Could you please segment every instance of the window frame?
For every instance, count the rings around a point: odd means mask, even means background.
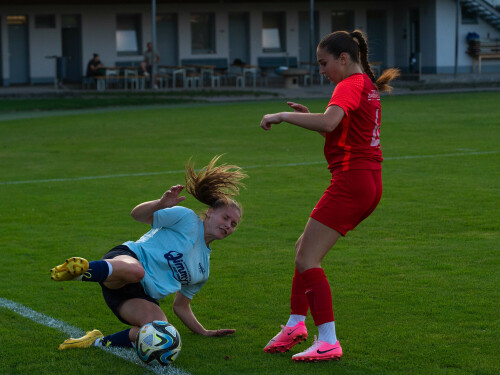
[[[286,12],[280,11],[274,11],[270,12],[262,12],[262,30],[261,34],[262,50],[265,53],[273,53],[280,52],[282,53],[287,51],[287,25]],[[265,27],[266,21],[266,17],[274,16],[278,17],[273,21],[276,21],[277,27],[273,28],[269,27]],[[272,43],[272,39],[279,41],[279,47],[266,46],[267,43]],[[267,32],[267,34],[265,30],[276,30],[277,29],[278,31],[277,40],[274,34],[276,33]]]
[[[215,12],[190,12],[191,50],[192,55],[209,54],[216,54],[217,49],[216,42],[216,16]],[[204,27],[200,22],[200,27],[196,27],[196,19],[207,22]]]
[[[141,14],[137,13],[120,13],[116,15],[116,20],[115,39],[117,55],[120,56],[134,56],[142,54],[142,21]],[[123,38],[130,39],[134,38],[136,47],[135,49],[121,49],[120,46],[121,42],[120,42],[119,38]],[[133,24],[133,28],[125,28],[128,26],[122,26],[128,23]],[[129,16],[128,20],[124,19]],[[124,33],[128,31],[128,35]],[[123,42],[126,44],[128,42]],[[120,25],[121,21],[122,25]]]
[[[461,20],[461,24],[466,25],[474,24],[478,24],[478,17],[477,13],[469,11],[462,3],[461,8],[461,14],[460,12]]]
[[[34,28],[37,29],[55,29],[56,27],[56,19],[55,14],[35,14],[34,17]]]

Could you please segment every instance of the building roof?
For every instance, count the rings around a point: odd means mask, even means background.
[[[47,5],[54,4],[77,5],[83,5],[96,4],[100,5],[109,4],[151,4],[152,0],[16,0],[14,5]],[[174,4],[197,3],[232,3],[230,4],[239,3],[250,3],[265,2],[269,4],[270,0],[156,0],[156,4]],[[311,0],[271,0],[271,2],[281,2],[285,3],[296,2],[300,2],[309,4]],[[12,0],[0,0],[0,5],[12,5]],[[332,0],[313,0],[316,2],[332,2]],[[350,0],[353,1],[363,1],[365,2],[370,1],[375,2],[379,0]],[[398,0],[387,0],[390,1],[400,1]]]

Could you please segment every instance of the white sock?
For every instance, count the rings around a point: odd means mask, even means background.
[[[107,260],[106,263],[107,263],[109,272],[108,273],[108,277],[112,274],[113,270],[113,268],[111,264],[111,262],[110,264]]]
[[[102,338],[100,337],[98,338],[97,338],[93,345],[96,346],[101,346],[100,344],[102,340]]]
[[[300,322],[304,322],[306,318],[307,317],[303,315],[299,315],[291,314],[288,321],[286,324],[287,327],[292,327],[296,325]]]
[[[335,327],[335,323],[333,320],[332,322],[328,322],[320,325],[318,326],[319,334],[318,340],[327,342],[331,344],[335,344],[337,340]]]

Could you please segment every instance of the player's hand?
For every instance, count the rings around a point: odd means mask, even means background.
[[[264,116],[263,117],[261,121],[260,126],[265,130],[270,130],[272,125],[274,124],[278,124],[282,122],[281,117],[281,113],[277,113],[273,114],[268,114]]]
[[[218,330],[207,330],[205,336],[216,336],[220,337],[230,335],[235,333],[237,331],[234,329],[220,329]]]
[[[184,196],[179,196],[179,195],[184,188],[184,186],[182,185],[176,185],[174,186],[173,186],[163,194],[160,200],[160,206],[163,207],[167,208],[176,206],[176,205],[187,198]]]
[[[295,112],[306,113],[310,113],[310,112],[307,107],[301,104],[293,102],[287,102],[287,105],[291,107]]]

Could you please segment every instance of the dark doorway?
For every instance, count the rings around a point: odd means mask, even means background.
[[[248,12],[237,12],[229,14],[229,63],[232,64],[236,59],[247,64],[250,64],[249,44],[250,44],[249,23],[249,16]]]
[[[380,63],[381,67],[386,67],[386,57],[387,53],[386,48],[387,41],[386,22],[387,17],[385,10],[369,10],[367,13],[367,35],[370,55],[368,61]]]
[[[316,48],[320,40],[319,35],[319,15],[316,10],[314,13],[314,30],[313,37],[314,41],[311,49],[310,42],[310,12],[299,12],[299,59],[301,63],[316,63]]]
[[[350,10],[345,10],[341,11],[332,11],[331,16],[331,32],[340,31],[345,31],[352,32],[354,29],[354,11]]]
[[[9,67],[9,72],[10,84],[29,84],[29,59],[28,24],[28,19],[26,15],[7,15],[8,33]]]
[[[178,56],[178,23],[177,14],[173,13],[157,14],[156,24],[157,28],[157,45],[158,53],[160,56],[160,65],[169,65],[174,66],[179,65]]]
[[[64,77],[60,77],[66,82],[80,82],[82,78],[82,48],[81,25],[81,19],[80,15],[62,15],[62,54],[65,59],[64,63],[65,65],[65,72]]]

